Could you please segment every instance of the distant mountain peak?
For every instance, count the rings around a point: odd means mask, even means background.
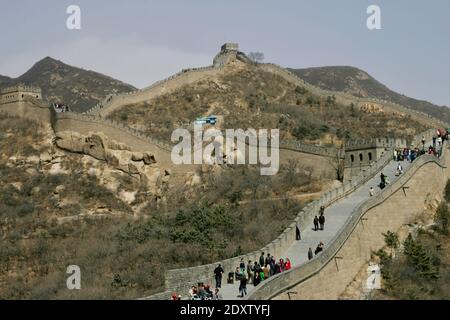
[[[31,67],[29,71],[33,69],[52,69],[60,67],[71,67],[59,60],[53,58],[49,56],[46,57],[38,61]],[[73,67],[70,68],[74,68],[78,69],[79,68]]]
[[[119,93],[123,93],[136,90],[133,86],[99,73],[71,66],[49,56],[47,56],[38,61],[27,71],[22,75],[16,79],[0,76],[0,86],[4,87],[21,83],[25,84],[38,86],[42,89],[43,97],[51,102],[63,102],[69,105],[75,111],[82,112],[90,108],[110,94]]]

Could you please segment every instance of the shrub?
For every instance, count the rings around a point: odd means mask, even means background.
[[[129,223],[122,229],[117,233],[117,238],[122,241],[131,241],[136,242],[140,244],[145,242],[153,238],[161,238],[162,232],[156,228],[155,229],[155,225],[152,221],[148,221],[141,224],[133,224]]]
[[[298,86],[295,89],[295,93],[300,94],[298,95],[303,95],[307,93],[308,92],[304,87]]]
[[[448,209],[448,205],[446,202],[442,201],[439,205],[435,216],[435,221],[440,227],[441,232],[445,234],[449,233],[448,232],[448,225],[450,218],[450,213]]]
[[[394,249],[398,248],[399,242],[399,240],[397,234],[393,232],[389,231],[388,230],[386,234],[383,234],[386,245],[390,248]]]
[[[445,192],[444,196],[446,201],[449,202],[450,202],[450,179],[449,179],[446,184],[445,188]]]
[[[236,226],[236,220],[234,220],[227,208],[221,205],[201,204],[199,207],[195,208],[189,213],[183,211],[179,211],[175,219],[175,225],[173,230],[171,233],[171,239],[176,242],[191,243],[199,243],[211,249],[216,248],[216,238],[220,238],[220,234],[232,234],[234,229]]]

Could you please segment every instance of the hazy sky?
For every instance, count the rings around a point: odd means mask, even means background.
[[[139,87],[144,87],[183,68],[209,65],[223,42],[239,42],[242,52],[259,51],[265,53],[265,61],[293,68],[333,65],[349,65],[361,68],[394,90],[413,97],[429,100],[440,105],[450,105],[450,0],[339,0],[281,1],[251,0],[210,0],[160,1],[138,0],[121,1],[103,0],[17,0],[2,2],[0,14],[0,74],[15,77],[25,72],[37,61],[48,55],[72,65],[101,72]],[[366,26],[367,7],[373,4],[380,5],[382,30],[369,31]],[[73,3],[81,8],[81,30],[67,30],[66,25],[66,8]]]

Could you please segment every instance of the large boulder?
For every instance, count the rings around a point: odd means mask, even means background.
[[[82,153],[84,149],[84,141],[83,136],[75,132],[65,131],[61,132],[56,133],[56,143],[59,148],[73,152],[80,153]]]
[[[112,170],[118,170],[138,178],[145,186],[149,192],[156,193],[158,189],[158,185],[169,180],[171,172],[167,170],[161,173],[154,155],[146,152],[133,152],[125,145],[111,140],[102,133],[90,133],[86,136],[73,132],[58,132],[56,143],[60,148],[74,152],[86,154],[99,160],[105,161]],[[52,168],[55,173],[62,169],[56,166]],[[91,171],[91,175],[99,175],[99,172]],[[48,160],[47,156],[44,160]]]

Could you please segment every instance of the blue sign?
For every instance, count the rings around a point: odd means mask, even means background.
[[[213,125],[217,123],[217,117],[215,116],[208,116],[210,117],[205,117],[196,119],[195,123],[198,124],[211,124]]]

